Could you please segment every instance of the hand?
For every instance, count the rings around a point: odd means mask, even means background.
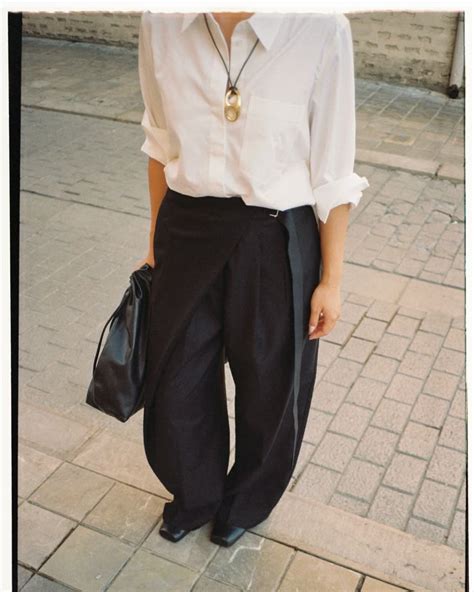
[[[153,268],[155,266],[154,255],[151,251],[146,257],[139,261],[134,270],[135,271],[142,267],[143,265],[148,264]]]
[[[313,293],[311,301],[311,313],[309,321],[308,336],[310,340],[319,338],[329,334],[334,327],[341,314],[340,289],[340,285],[328,284],[323,281],[319,283]]]

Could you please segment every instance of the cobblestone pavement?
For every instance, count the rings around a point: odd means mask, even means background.
[[[154,590],[198,591],[307,589],[373,592],[424,589],[445,591],[462,590],[465,513],[464,194],[459,153],[463,104],[436,93],[366,81],[357,81],[361,155],[356,169],[372,183],[351,218],[347,242],[342,316],[333,332],[321,341],[317,383],[298,466],[274,522],[266,529],[249,531],[234,549],[218,549],[208,541],[207,527],[193,533],[178,546],[165,542],[157,533],[162,508],[169,494],[155,478],[143,455],[141,412],[124,424],[102,415],[84,404],[98,338],[113,303],[120,299],[133,266],[146,254],[148,225],[146,158],[139,150],[143,136],[138,124],[141,108],[134,51],[77,43],[24,39],[22,134],[20,292],[19,553],[22,590]],[[354,541],[364,532],[361,546],[339,540],[333,547],[324,520],[350,525]],[[301,527],[297,537],[288,536],[283,514],[295,515]],[[427,553],[428,564],[413,571],[402,553],[412,547],[412,561]],[[394,547],[396,555],[387,562],[376,554],[383,542]],[[311,533],[304,531],[305,518],[311,510],[317,517]],[[227,365],[229,411],[232,416],[233,382]],[[384,153],[384,163],[370,156]]]

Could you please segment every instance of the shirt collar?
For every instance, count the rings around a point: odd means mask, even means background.
[[[281,17],[278,15],[270,15],[266,13],[255,13],[247,19],[246,19],[265,48],[269,50],[278,32],[281,22]],[[203,13],[183,13],[181,32],[185,31],[197,17]]]

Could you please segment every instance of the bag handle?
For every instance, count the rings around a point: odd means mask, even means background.
[[[93,372],[95,371],[97,364],[99,355],[104,334],[107,327],[114,319],[118,314],[119,311],[123,305],[128,295],[130,288],[127,289],[120,303],[110,316],[104,326],[99,340],[98,345],[94,359],[93,366]]]
[[[95,371],[98,360],[100,350],[104,334],[107,327],[113,320],[117,316],[119,311],[123,305],[128,296],[130,292],[130,285],[124,294],[121,302],[120,303],[111,315],[104,326],[100,337],[94,360],[93,365],[93,372]],[[148,271],[154,269],[147,263],[146,263],[138,269],[133,271],[130,276],[129,281],[132,282],[132,279],[138,271]]]

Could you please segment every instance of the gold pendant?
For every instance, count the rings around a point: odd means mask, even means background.
[[[241,98],[240,93],[236,86],[231,86],[227,91],[225,97],[225,101],[224,112],[225,116],[228,121],[232,122],[237,120],[240,114],[241,104]]]

